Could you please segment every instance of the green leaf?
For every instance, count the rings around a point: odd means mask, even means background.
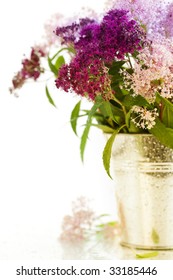
[[[109,102],[110,101],[103,101],[102,105],[100,106],[100,110],[104,117],[111,117],[113,120],[113,115],[111,105]]]
[[[120,224],[116,221],[111,221],[107,223],[106,224],[113,227],[118,225]]]
[[[55,64],[55,66],[57,70],[58,71],[60,67],[64,64],[65,64],[65,60],[63,56],[59,56],[56,61]]]
[[[129,90],[127,90],[123,88],[121,88],[121,91],[123,95],[128,95],[129,94]]]
[[[104,222],[103,224],[96,225],[97,228],[101,228],[105,227],[105,226]]]
[[[112,104],[108,101],[104,101],[101,107],[100,106],[100,111],[104,117],[108,117],[112,119],[115,123],[120,124],[122,124],[124,121],[124,114],[122,110],[119,108],[115,106],[118,104]]]
[[[155,229],[153,229],[152,232],[151,237],[154,243],[157,244],[159,243],[159,236]]]
[[[101,214],[97,217],[99,218],[106,217],[110,216],[110,214]]]
[[[119,81],[117,82],[118,81],[111,83],[111,87],[116,93],[116,98],[120,100],[122,100],[124,96],[122,93],[121,89],[119,85]]]
[[[145,259],[154,257],[158,256],[158,252],[156,251],[152,251],[154,252],[150,252],[142,254],[136,254],[136,258],[139,259]]]
[[[119,73],[114,73],[116,74],[112,75],[111,80],[112,84],[117,85],[118,86],[120,82],[123,82],[123,78],[122,77]]]
[[[55,108],[56,106],[51,96],[47,87],[47,85],[45,89],[46,91],[46,95],[48,99],[48,100],[52,106],[53,105]]]
[[[113,101],[115,100],[111,100],[111,106],[112,112],[114,116],[118,116],[122,119],[124,120],[124,114],[123,110],[118,107],[117,106],[117,100]],[[119,106],[121,102],[118,100],[119,102]],[[121,106],[122,108],[122,103]]]
[[[164,124],[168,127],[173,128],[173,110],[169,110],[171,109],[167,106],[164,106],[162,113],[162,120]]]
[[[108,126],[100,124],[92,124],[92,126],[94,126],[100,129],[105,133],[113,133],[114,131],[114,129]]]
[[[124,125],[120,127],[114,131],[114,132],[108,140],[105,146],[103,153],[103,161],[104,167],[109,177],[112,179],[111,175],[110,174],[110,163],[111,157],[112,147],[116,136],[123,127],[125,127],[125,125]]]
[[[54,74],[57,78],[58,71],[56,67],[52,62],[49,56],[48,59],[48,64],[50,69]]]
[[[53,63],[51,58],[49,56],[48,59],[48,64],[50,69],[54,74],[57,78],[59,68],[64,64],[65,64],[65,60],[63,56],[59,56],[56,60],[55,64]]]
[[[88,138],[89,131],[92,124],[92,118],[99,107],[103,104],[103,100],[101,97],[101,96],[96,98],[95,103],[91,109],[88,114],[88,117],[85,128],[82,135],[81,140],[80,146],[81,158],[83,162],[84,157],[84,153],[86,145]]]
[[[152,128],[148,131],[155,136],[162,144],[172,149],[173,149],[173,129],[168,128],[158,119],[160,118],[156,118],[156,123],[153,128]]]
[[[157,93],[156,98],[156,102],[161,103],[162,107],[161,106],[162,110],[161,115],[162,121],[165,125],[166,127],[173,128],[173,104],[167,99],[161,96]]]
[[[82,162],[84,159],[84,153],[87,141],[90,128],[91,124],[91,123],[89,120],[83,132],[81,139],[80,148]]]
[[[74,109],[73,109],[71,114],[70,121],[72,129],[77,136],[76,126],[77,128],[77,120],[79,117],[80,107],[81,105],[81,101],[80,101],[75,105]]]
[[[130,108],[135,105],[138,106],[142,106],[148,108],[152,108],[152,105],[149,103],[148,102],[145,98],[139,95],[135,96],[133,96],[129,94],[125,96],[122,102],[122,104],[128,108]]]
[[[127,61],[114,61],[111,66],[110,68],[109,66],[109,74],[114,76],[115,75],[118,73],[118,75],[120,75],[119,72],[120,68],[122,68],[122,67],[125,63]]]
[[[131,115],[133,115],[133,114],[130,109],[129,111],[126,115],[126,125],[128,129],[128,132],[131,133],[144,133],[142,129],[137,127],[133,122],[131,119]]]
[[[96,227],[101,228],[105,227],[106,226],[114,227],[118,225],[118,222],[114,221],[109,221],[111,222],[108,222],[96,225]]]
[[[130,128],[130,124],[131,114],[131,110],[129,110],[129,111],[126,115],[125,122],[126,120],[126,125],[128,129]]]
[[[65,50],[69,52],[74,53],[74,48],[70,47],[66,48],[68,47],[66,47],[61,49],[56,53],[55,54],[52,58],[49,59],[52,61],[63,51]]]

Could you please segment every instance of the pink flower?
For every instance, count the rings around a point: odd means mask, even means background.
[[[133,91],[133,95],[141,95],[145,98],[152,104],[155,100],[157,91],[162,96],[168,98],[168,99],[173,97],[173,89],[172,85],[173,81],[173,74],[172,70],[173,66],[173,55],[170,48],[169,44],[167,45],[163,45],[158,42],[154,43],[154,41],[151,46],[144,49],[138,56],[138,60],[134,60],[134,72],[131,74],[125,71],[123,73],[124,75],[126,88],[131,88]]]
[[[61,241],[65,241],[68,242],[73,243],[81,241],[85,241],[87,239],[87,235],[91,228],[92,224],[94,220],[94,212],[90,209],[88,205],[88,201],[83,197],[81,197],[77,200],[78,201],[73,203],[72,211],[72,215],[68,215],[64,217],[62,225],[62,232],[60,238]]]

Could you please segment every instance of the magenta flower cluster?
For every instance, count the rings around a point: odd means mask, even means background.
[[[88,60],[82,60],[82,58],[77,56],[73,59],[69,65],[66,64],[61,67],[58,78],[56,80],[56,84],[57,88],[61,88],[67,92],[71,90],[80,95],[85,96],[90,99],[94,100],[96,96],[101,94],[105,100],[111,98],[113,92],[111,88],[111,81],[107,72],[108,72],[106,68],[101,60],[97,58],[91,59],[93,58],[88,58]]]
[[[21,71],[23,77],[26,78],[34,78],[34,80],[38,79],[38,76],[39,78],[41,71],[42,73],[42,68],[40,66],[40,58],[45,56],[44,52],[40,49],[37,49],[39,50],[33,48],[31,51],[30,58],[31,59],[24,59],[22,63],[23,67]]]
[[[44,72],[44,70],[41,66],[41,57],[44,57],[45,55],[44,51],[41,49],[36,47],[31,49],[30,57],[29,58],[25,58],[22,62],[22,66],[21,70],[17,72],[12,81],[13,87],[11,90],[11,92],[17,88],[20,88],[24,84],[27,79],[31,78],[35,80],[37,80],[42,72]]]
[[[128,15],[128,11],[115,9],[109,11],[103,18],[101,22],[99,23],[93,20],[81,19],[79,24],[74,23],[70,26],[62,28],[57,28],[56,33],[62,39],[62,43],[73,43],[76,54],[69,64],[66,64],[61,67],[56,83],[57,88],[61,88],[67,92],[71,90],[82,96],[87,95],[90,99],[94,100],[97,95],[102,95],[105,99],[109,99],[111,96],[111,78],[108,73],[107,68],[114,60],[124,59],[126,54],[132,54],[136,51],[141,49],[146,40],[144,31],[135,20],[130,19]]]

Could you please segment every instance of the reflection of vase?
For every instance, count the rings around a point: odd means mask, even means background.
[[[111,163],[112,172],[115,177],[117,203],[120,221],[122,229],[122,235],[121,244],[125,246],[133,247],[141,249],[173,249],[173,150],[170,149],[162,145],[154,136],[147,134],[118,134],[113,145]]]

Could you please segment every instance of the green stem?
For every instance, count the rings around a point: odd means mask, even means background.
[[[75,52],[74,48],[71,46],[69,47],[65,47],[61,49],[56,53],[55,54],[52,58],[49,59],[52,61],[53,61],[57,55],[61,53],[62,51],[66,50],[73,53]]]
[[[113,99],[114,97],[114,101],[120,105],[123,111],[125,118],[127,113],[125,107],[114,95]]]

